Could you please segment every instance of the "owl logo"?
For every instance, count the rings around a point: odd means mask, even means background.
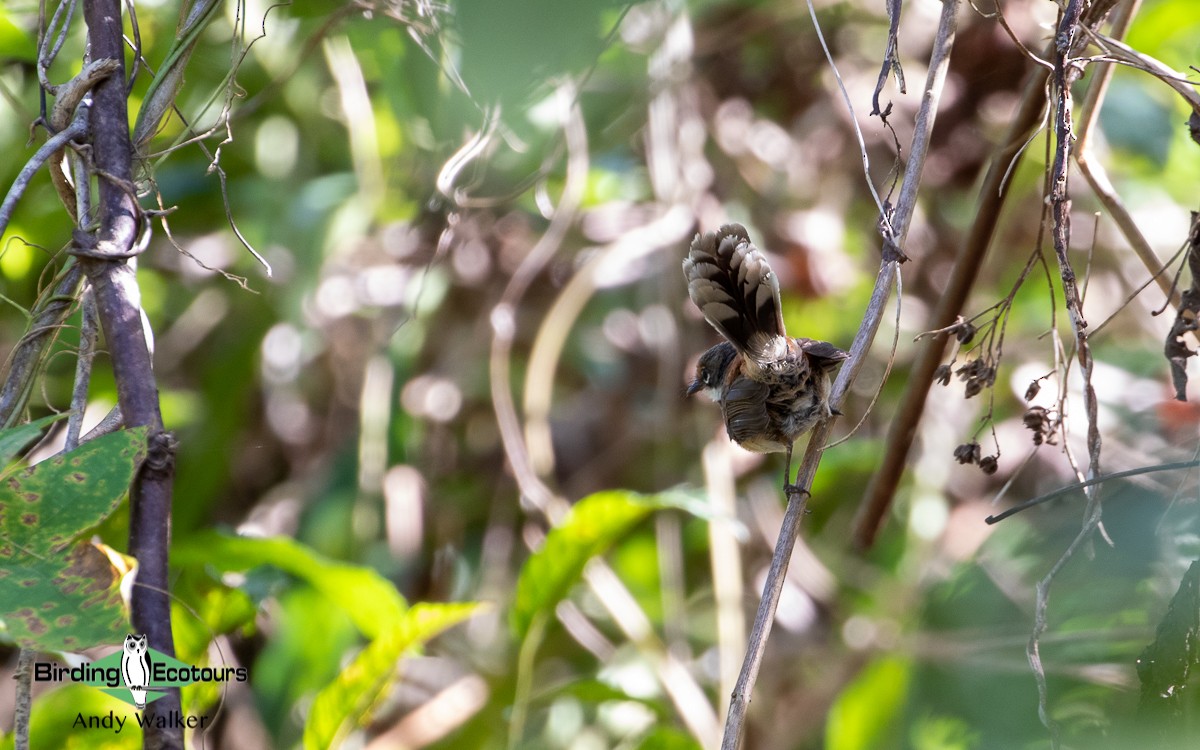
[[[150,664],[147,653],[148,649],[148,640],[145,634],[137,635],[127,634],[123,644],[123,653],[121,659],[121,673],[126,686],[129,690],[138,709],[144,709],[146,704],[147,687],[150,681]]]

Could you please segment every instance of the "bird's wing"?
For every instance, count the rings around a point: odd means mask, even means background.
[[[805,355],[812,360],[819,369],[830,369],[849,357],[848,353],[827,342],[803,338],[796,339]]]
[[[736,442],[751,450],[767,451],[766,447],[758,447],[765,437],[772,434],[770,418],[765,404],[770,390],[766,384],[743,376],[735,378],[726,389],[722,403],[728,435]]]

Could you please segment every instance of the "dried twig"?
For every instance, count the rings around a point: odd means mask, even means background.
[[[958,316],[977,277],[998,224],[1000,213],[1007,196],[1006,179],[1010,166],[1020,160],[1029,135],[1040,121],[1045,99],[1043,74],[1038,69],[1027,80],[1020,104],[1001,147],[992,161],[982,185],[970,233],[960,249],[947,283],[929,324],[930,329],[947,329]],[[883,459],[875,472],[856,516],[854,537],[857,547],[866,549],[872,545],[893,498],[900,478],[907,464],[907,457],[945,346],[945,336],[934,336],[927,342],[909,371],[905,394],[891,422]]]
[[[898,45],[898,29],[900,21],[902,6],[901,0],[887,0],[887,8],[889,19],[888,41],[880,71],[872,99],[872,116],[879,116],[885,124],[892,108],[890,102],[885,108],[881,109],[879,99],[890,73],[895,73],[898,91],[902,94],[907,93],[902,66],[899,58]]]
[[[1135,50],[1112,36],[1105,36],[1085,27],[1087,35],[1099,46],[1104,49],[1108,56],[1113,60],[1140,70],[1160,79],[1180,95],[1194,112],[1200,112],[1200,93],[1196,89],[1197,83],[1154,58]]]
[[[1197,354],[1186,343],[1184,336],[1190,332],[1194,337],[1198,327],[1198,313],[1200,313],[1200,213],[1192,212],[1192,224],[1188,238],[1185,264],[1190,270],[1192,279],[1190,287],[1182,294],[1180,307],[1175,320],[1166,338],[1164,353],[1170,367],[1176,400],[1187,401],[1186,391],[1188,380],[1186,368],[1187,359]]]
[[[1200,460],[1189,460],[1141,467],[1111,473],[1068,485],[1023,502],[1004,511],[987,517],[984,521],[989,524],[995,524],[1020,512],[1074,492],[1081,489],[1085,489],[1112,480],[1145,474],[1186,469],[1200,466]]]
[[[1092,378],[1094,364],[1086,330],[1087,324],[1081,309],[1082,302],[1068,254],[1071,237],[1070,215],[1071,201],[1068,189],[1068,171],[1073,141],[1071,84],[1082,74],[1082,65],[1071,56],[1078,45],[1083,0],[1069,0],[1061,13],[1054,44],[1052,87],[1054,102],[1055,154],[1049,178],[1049,202],[1052,240],[1062,282],[1065,301],[1083,381],[1084,412],[1086,416],[1088,457],[1087,480],[1100,476],[1101,440],[1098,423],[1098,402]],[[1052,744],[1057,748],[1059,741],[1057,724],[1048,715],[1048,688],[1040,652],[1040,638],[1048,625],[1046,616],[1050,588],[1058,573],[1100,525],[1102,507],[1097,486],[1089,486],[1086,490],[1088,502],[1082,527],[1062,555],[1037,585],[1034,625],[1027,647],[1027,656],[1037,682],[1039,718],[1050,731]]]

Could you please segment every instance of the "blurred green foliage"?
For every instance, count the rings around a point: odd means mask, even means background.
[[[248,665],[249,686],[190,686],[184,707],[219,717],[195,747],[696,748],[710,742],[731,686],[725,663],[739,661],[781,515],[777,457],[700,458],[724,439],[715,407],[680,398],[691,358],[716,340],[688,304],[678,264],[693,232],[728,219],[745,222],[779,273],[788,330],[846,346],[857,329],[878,261],[876,208],[863,184],[862,159],[804,7],[762,2],[303,2],[283,6],[225,3],[197,43],[176,103],[142,164],[143,206],[169,208],[138,268],[166,421],[179,439],[172,554],[177,652],[186,662]],[[1033,65],[992,19],[966,7],[909,248],[901,313],[888,317],[837,429],[861,428],[825,455],[750,712],[746,748],[980,749],[1050,747],[1026,653],[1039,583],[1079,530],[1079,493],[986,528],[993,498],[1026,499],[1076,480],[1065,452],[1085,430],[1074,375],[1045,379],[1037,404],[1068,411],[1070,436],[1035,450],[1022,422],[1027,384],[1072,360],[1052,252],[1013,296],[996,387],[966,401],[960,380],[935,388],[897,505],[878,545],[863,555],[849,548],[855,508],[881,451],[920,334],[975,214],[976,187]],[[1042,648],[1051,717],[1064,747],[1120,748],[1194,744],[1194,698],[1153,722],[1140,715],[1137,663],[1200,547],[1193,472],[1105,485],[1105,535],[1086,540],[1055,580]],[[1094,337],[1107,471],[1194,456],[1200,412],[1171,400],[1160,347],[1169,323],[1153,286],[1122,308],[1150,274],[1133,257],[1096,200],[1073,174],[1076,271],[1089,277],[1088,317],[1113,320]],[[1098,156],[1164,262],[1186,238],[1200,167],[1180,99],[1141,71],[1121,70],[1101,111]],[[71,226],[44,172],[36,177],[0,243],[0,342],[9,350],[25,332],[27,309],[62,264]],[[866,134],[871,176],[885,195],[896,156],[891,134],[865,116],[887,25],[881,5],[850,0],[817,9]],[[35,68],[37,7],[12,3],[0,9],[0,183],[9,185],[45,133],[26,144],[42,105]],[[1010,177],[1006,212],[967,315],[1006,297],[1040,238],[1046,140],[1039,135]],[[35,747],[135,747],[137,736],[69,731],[74,713],[128,709],[92,690],[65,686],[38,694],[33,715]],[[1126,40],[1139,50],[1184,71],[1195,56],[1200,20],[1193,0],[1146,0]],[[928,7],[906,4],[900,43],[910,94],[884,91],[905,149],[933,23]],[[79,337],[78,313],[63,328],[28,415],[37,418],[67,408]],[[175,36],[177,5],[137,3],[142,55],[150,69],[161,65]],[[1054,5],[1004,5],[1007,20],[1029,49],[1041,49]],[[99,356],[89,395],[89,423],[117,402],[107,356]],[[973,439],[1001,457],[995,477],[952,461],[953,446]],[[85,37],[74,28],[49,75],[60,83],[79,69]],[[581,574],[599,556],[622,587],[618,607]],[[696,509],[693,498],[720,495],[722,465],[736,481],[737,510]],[[563,520],[548,511],[523,475],[522,447],[544,492],[575,505]],[[496,337],[511,322],[510,385],[496,382]],[[125,507],[97,528],[102,542],[124,550]],[[493,398],[507,386],[521,424],[505,435]],[[512,310],[497,307],[521,267],[534,269]],[[563,132],[576,107],[587,151],[572,154]],[[540,266],[529,259],[559,221],[563,232]],[[736,559],[718,558],[713,537],[727,532],[739,545]],[[143,67],[130,95],[134,117],[151,84]],[[585,169],[576,211],[564,197],[576,168]],[[233,225],[273,268],[270,277],[233,234]],[[532,357],[561,340],[550,374]],[[741,588],[717,591],[714,572],[728,572]],[[528,413],[528,403],[548,394],[548,414]],[[663,218],[672,207],[687,213],[682,229]],[[1190,673],[1174,688],[1195,695]]]

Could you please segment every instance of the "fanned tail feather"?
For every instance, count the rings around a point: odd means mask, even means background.
[[[779,356],[786,343],[780,300],[778,281],[761,252],[751,243],[746,229],[739,224],[727,224],[712,232],[697,236],[691,245],[688,257],[683,261],[683,269],[688,282],[689,294],[708,322],[743,354],[759,361],[767,361]]]

